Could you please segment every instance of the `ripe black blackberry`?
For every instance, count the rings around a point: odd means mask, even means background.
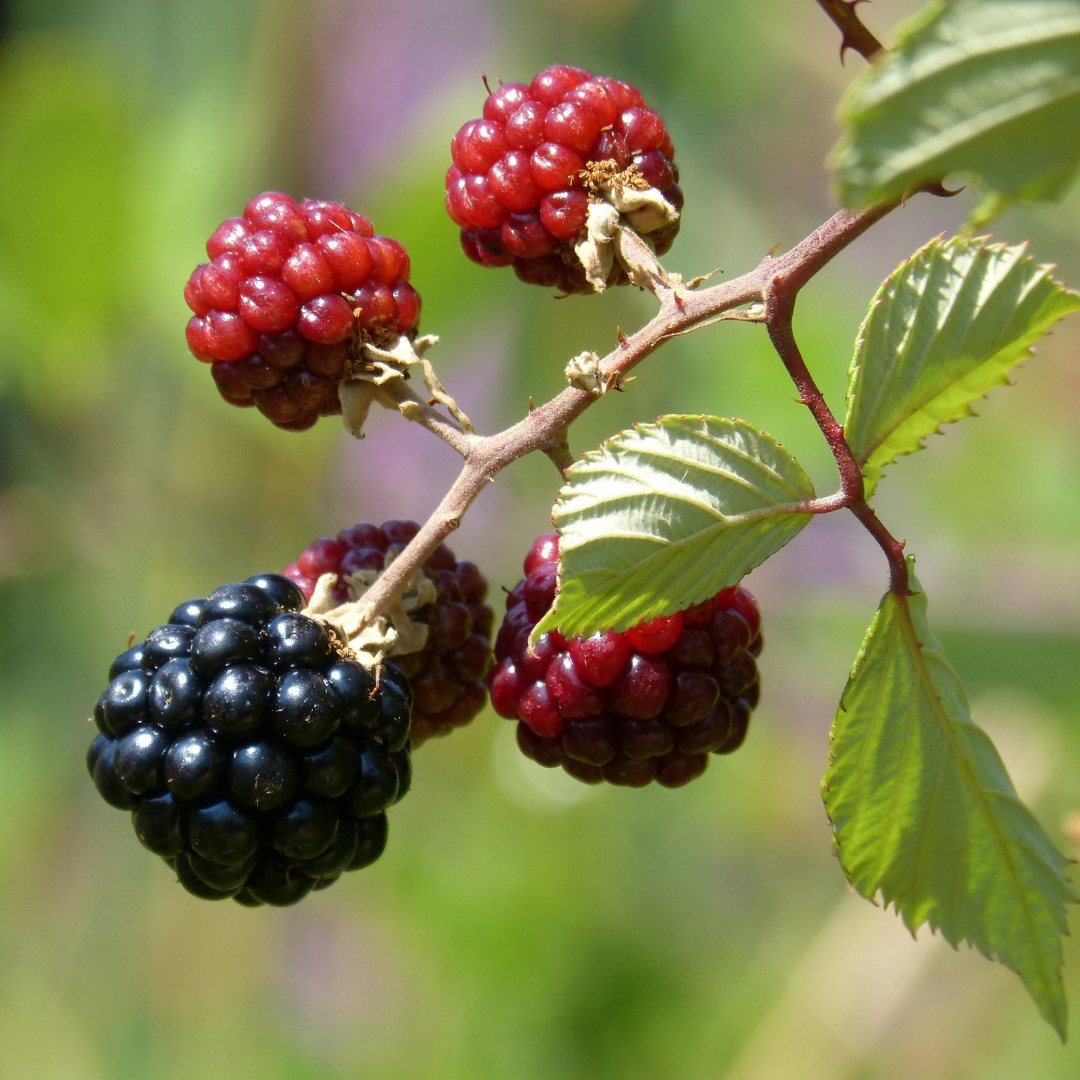
[[[761,689],[755,659],[763,646],[757,603],[747,590],[736,586],[672,616],[655,619],[621,633],[607,632],[568,642],[557,630],[541,636],[531,652],[527,646],[534,626],[552,605],[557,589],[558,536],[540,536],[524,562],[526,576],[507,596],[507,613],[495,644],[498,663],[489,680],[493,708],[503,717],[518,720],[517,737],[522,753],[548,768],[559,766],[582,782],[641,787],[655,780],[666,787],[679,787],[703,774],[711,754],[728,754],[742,746]]]
[[[207,900],[233,898],[245,906],[288,905],[379,858],[388,839],[386,810],[406,793],[411,778],[409,729],[412,694],[405,675],[387,664],[379,677],[360,664],[321,622],[299,613],[305,599],[296,584],[279,574],[262,574],[177,607],[166,623],[115,659],[93,716],[99,731],[88,752],[87,765],[99,793],[112,806],[130,811],[139,841],[173,867],[184,889]]]
[[[424,647],[417,651],[393,656],[393,662],[407,674],[415,696],[411,733],[413,747],[471,722],[482,710],[488,698],[484,681],[494,662],[491,641],[495,612],[484,602],[489,585],[476,565],[466,560],[458,561],[450,549],[441,544],[425,565],[424,572],[432,582],[434,599],[409,612],[410,619],[427,627]],[[309,602],[321,575],[335,575],[335,601],[342,604],[354,598],[345,579],[351,574],[379,574],[420,530],[414,521],[392,520],[377,526],[364,521],[342,531],[336,538],[326,537],[318,539],[281,572],[297,584]]]

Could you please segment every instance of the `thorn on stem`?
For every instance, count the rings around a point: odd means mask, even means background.
[[[531,413],[535,408],[533,397],[530,395],[528,399],[528,411]]]
[[[778,251],[781,246],[781,243],[777,243],[769,250],[766,257],[769,258],[774,257],[776,252]]]
[[[617,338],[619,342],[620,347],[626,347],[627,343],[627,339],[621,330],[621,327],[617,326],[616,331]]]
[[[937,197],[948,198],[954,197],[963,192],[966,188],[966,184],[954,190],[950,190],[944,187],[940,181],[931,181],[924,185],[922,190]]]

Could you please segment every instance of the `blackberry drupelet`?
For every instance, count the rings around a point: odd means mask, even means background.
[[[179,606],[165,623],[118,657],[93,715],[99,731],[87,753],[87,766],[100,795],[112,806],[130,811],[136,834],[144,846],[170,863],[185,889],[204,900],[233,898],[247,906],[290,904],[334,882],[343,872],[371,865],[386,847],[386,809],[403,796],[411,781],[408,681],[403,672],[385,664],[380,681],[328,635],[325,625],[299,613],[305,602],[300,589],[283,575],[263,574]]]

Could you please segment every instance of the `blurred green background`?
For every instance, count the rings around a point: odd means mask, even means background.
[[[377,865],[289,910],[250,910],[190,898],[94,792],[83,767],[88,715],[112,657],[184,598],[291,560],[313,538],[365,518],[426,517],[455,472],[455,455],[420,429],[381,413],[358,444],[328,421],[299,436],[224,404],[184,343],[182,286],[212,228],[260,189],[347,200],[409,248],[440,375],[484,430],[497,430],[558,389],[565,359],[649,318],[651,300],[630,291],[566,301],[465,261],[441,203],[450,134],[482,106],[480,74],[527,79],[544,64],[566,61],[634,81],[665,115],[677,146],[688,207],[669,265],[688,274],[749,269],[774,245],[790,246],[833,210],[824,165],[836,98],[863,61],[837,62],[838,35],[810,0],[309,0],[7,0],[0,24],[0,1080],[687,1078],[726,1080],[944,1080],[1076,1077],[1080,1038],[1062,1050],[1010,972],[922,933],[916,945],[895,919],[847,893],[817,793],[832,711],[886,578],[880,554],[852,520],[820,519],[749,581],[765,608],[764,696],[745,748],[684,790],[591,790],[520,759],[508,724],[488,712],[465,730],[417,752],[413,794],[393,812],[389,851]],[[918,557],[934,623],[1024,796],[1070,855],[1070,815],[1080,808],[1080,366],[1080,322],[1073,320],[969,421],[888,471],[877,505]],[[742,416],[777,434],[827,493],[837,485],[829,456],[758,327],[730,323],[679,339],[643,366],[628,392],[597,404],[571,433],[577,453],[631,422],[678,410]],[[839,259],[802,295],[796,326],[812,369],[839,410],[855,330],[877,281],[932,234],[956,228],[973,202],[968,193],[948,202],[919,196]],[[478,501],[452,546],[483,566],[494,586],[513,586],[530,539],[544,530],[559,480],[545,458],[517,463]],[[1033,238],[1037,255],[1080,286],[1080,197],[1016,214],[997,225],[1002,239]],[[916,7],[908,0],[878,0],[865,16],[880,34]],[[1080,1006],[1080,947],[1068,942],[1066,976],[1074,1011]]]

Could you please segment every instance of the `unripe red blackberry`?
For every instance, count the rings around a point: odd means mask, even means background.
[[[339,203],[307,200],[298,203],[283,193],[267,192],[250,201],[241,217],[226,219],[206,242],[211,262],[198,265],[187,282],[183,295],[194,314],[187,325],[187,341],[194,356],[212,365],[211,373],[224,400],[241,407],[256,407],[279,428],[296,431],[311,427],[319,417],[341,413],[337,387],[347,377],[364,341],[386,344],[399,334],[414,337],[421,310],[421,298],[408,282],[411,262],[405,249],[398,241],[375,235],[370,220]]]
[[[381,855],[387,839],[386,810],[406,793],[411,777],[409,731],[411,694],[404,674],[387,663],[377,678],[317,620],[299,613],[304,601],[299,589],[280,574],[262,574],[178,606],[166,622],[116,659],[93,716],[99,731],[89,749],[86,763],[99,793],[113,807],[130,810],[138,840],[172,866],[185,890],[211,901],[232,898],[246,906],[290,904],[333,883],[341,873],[369,865]]]
[[[414,746],[468,724],[483,710],[487,700],[485,681],[494,661],[491,642],[495,614],[485,602],[489,585],[476,565],[466,560],[458,561],[450,549],[441,544],[422,569],[431,582],[433,599],[408,612],[410,620],[426,627],[425,643],[419,651],[391,655],[391,661],[408,676],[414,692],[411,737]],[[364,521],[342,531],[336,538],[325,537],[315,541],[281,572],[297,584],[309,602],[321,575],[335,574],[334,600],[341,604],[357,598],[356,588],[351,591],[346,577],[363,572],[368,585],[419,531],[418,523],[393,519],[378,526]]]
[[[661,116],[647,107],[639,90],[624,81],[594,76],[583,69],[557,66],[542,71],[529,83],[505,83],[487,97],[482,118],[465,123],[451,142],[453,163],[446,175],[446,205],[449,216],[461,229],[461,246],[468,257],[481,265],[493,267],[512,265],[520,280],[573,293],[593,290],[572,245],[584,229],[591,199],[586,174],[619,173],[631,167],[647,186],[657,189],[677,212],[683,205],[674,148]],[[678,230],[678,220],[653,234],[657,254],[667,253]],[[629,283],[625,272],[615,264],[608,285]]]
[[[651,620],[620,634],[610,631],[567,642],[557,630],[541,636],[531,652],[528,647],[530,633],[553,601],[559,538],[549,535],[538,538],[524,563],[527,576],[507,595],[507,614],[495,643],[496,666],[488,679],[493,707],[502,717],[518,720],[517,737],[522,752],[545,767],[560,767],[583,782],[639,787],[654,781],[676,788],[702,775],[711,753],[728,754],[741,747],[761,689],[755,659],[763,646],[758,605],[746,588],[734,587],[674,615]]]

